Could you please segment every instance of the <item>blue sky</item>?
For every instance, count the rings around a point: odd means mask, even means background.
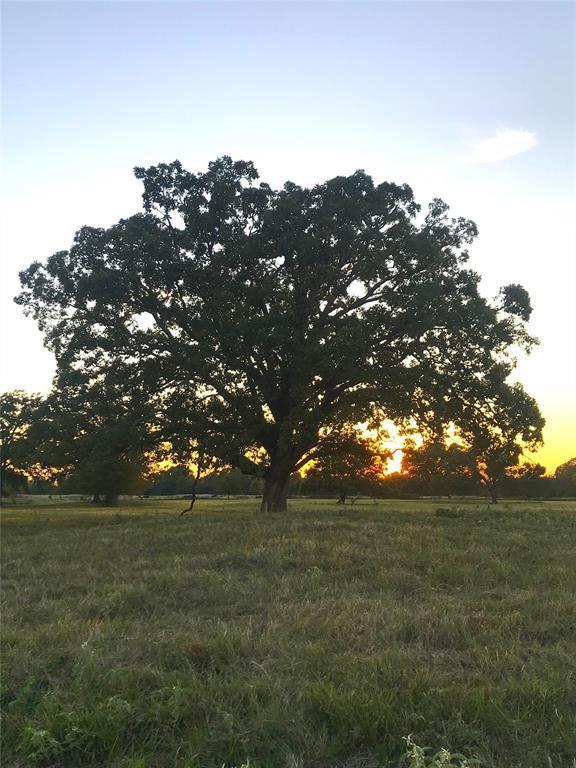
[[[548,445],[541,457],[551,466],[576,452],[571,436],[576,433],[576,355],[575,146],[575,4],[558,2],[501,2],[237,3],[135,2],[4,3],[2,7],[2,81],[4,209],[2,299],[8,360],[1,387],[47,390],[53,365],[33,324],[10,301],[18,287],[17,270],[70,244],[74,231],[83,224],[108,225],[139,207],[139,184],[131,177],[131,167],[179,158],[193,170],[224,153],[255,161],[264,179],[278,185],[288,178],[306,184],[363,167],[378,180],[408,181],[422,202],[441,195],[457,213],[475,219],[481,235],[473,250],[473,264],[482,274],[487,295],[505,282],[522,282],[531,292],[535,309],[532,329],[543,341],[536,352],[519,366],[518,375],[540,402],[549,422]]]

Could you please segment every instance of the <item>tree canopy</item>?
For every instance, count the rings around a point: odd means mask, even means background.
[[[422,212],[409,186],[385,182],[377,185],[363,170],[306,189],[288,181],[279,191],[259,181],[254,164],[224,157],[210,163],[206,172],[190,173],[178,161],[134,170],[143,183],[144,210],[106,229],[85,226],[77,232],[71,249],[53,254],[44,265],[37,261],[21,273],[22,291],[16,300],[35,317],[64,377],[79,371],[90,381],[113,381],[159,402],[177,392],[193,412],[195,436],[209,434],[213,452],[224,464],[265,477],[263,509],[284,509],[289,476],[316,456],[332,423],[388,418],[438,435],[451,423],[464,427],[481,412],[486,421],[494,418],[511,391],[507,379],[514,366],[513,349],[534,343],[524,328],[531,310],[527,292],[519,285],[506,286],[492,302],[479,293],[479,275],[467,267],[468,249],[478,231],[467,218],[449,218],[447,205],[437,198]]]

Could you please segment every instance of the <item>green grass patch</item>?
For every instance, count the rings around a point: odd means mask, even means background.
[[[507,502],[494,509],[479,501],[359,501],[346,509],[325,501],[291,501],[288,516],[260,516],[256,500],[199,500],[194,513],[179,519],[182,502],[150,499],[107,510],[57,503],[7,508],[3,512],[3,662],[2,667],[3,765],[13,767],[217,768],[247,764],[252,768],[369,768],[415,764],[404,737],[429,748],[420,765],[443,765],[441,749],[479,760],[485,768],[574,768],[576,747],[576,502]]]

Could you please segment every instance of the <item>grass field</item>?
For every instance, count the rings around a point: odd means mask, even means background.
[[[147,500],[108,510],[59,504],[3,510],[3,663],[2,668],[3,766],[111,766],[122,768],[217,768],[248,763],[251,768],[305,768],[398,766],[408,733],[420,745],[458,750],[487,768],[556,768],[576,766],[576,502],[502,503],[496,508],[470,501],[361,502],[343,509],[327,501],[292,501],[287,517],[258,515],[256,500],[200,500],[193,515],[177,518],[185,502]]]

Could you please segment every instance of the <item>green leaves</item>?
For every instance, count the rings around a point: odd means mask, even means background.
[[[502,301],[502,308],[508,313],[516,315],[525,321],[529,320],[532,310],[528,292],[520,285],[516,284],[511,284],[501,289]]]

